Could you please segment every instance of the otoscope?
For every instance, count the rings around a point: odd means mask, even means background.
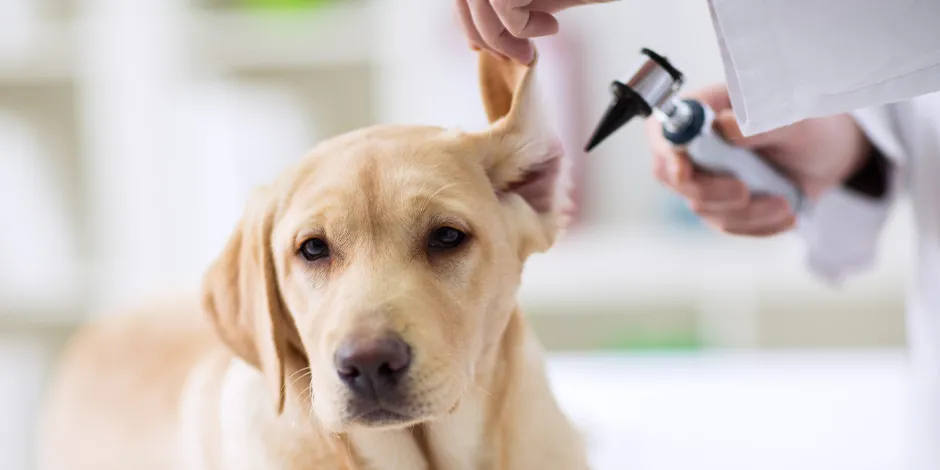
[[[664,57],[646,48],[640,52],[645,56],[637,69],[623,81],[614,81],[611,85],[612,101],[586,147],[588,152],[637,115],[647,117],[653,114],[662,124],[663,135],[674,147],[683,149],[694,165],[699,169],[707,172],[733,175],[746,184],[752,193],[775,195],[785,198],[796,213],[800,210],[803,199],[801,191],[777,170],[761,158],[748,150],[728,144],[713,128],[715,113],[705,104],[695,100],[678,98],[677,94],[684,82],[683,74]]]

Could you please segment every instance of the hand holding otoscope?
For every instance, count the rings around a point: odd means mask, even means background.
[[[685,197],[696,212],[712,225],[729,233],[752,235],[768,235],[783,232],[792,227],[797,213],[806,209],[807,204],[823,192],[846,181],[849,176],[865,178],[870,172],[863,168],[870,160],[871,146],[853,120],[845,115],[809,120],[766,133],[745,138],[741,135],[730,109],[729,99],[725,87],[712,87],[683,100],[677,96],[683,82],[683,75],[665,59],[654,52],[644,49],[641,65],[624,80],[611,84],[613,100],[586,148],[592,149],[635,116],[655,117],[646,128],[656,159],[654,168],[660,180]]]

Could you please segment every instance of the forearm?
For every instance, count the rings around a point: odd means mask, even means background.
[[[817,200],[811,209],[801,216],[799,231],[806,243],[807,261],[811,270],[829,283],[838,283],[847,276],[869,268],[876,258],[878,242],[898,192],[899,187],[898,168],[902,159],[901,150],[891,129],[890,109],[885,108],[863,112],[855,116],[869,143],[866,153],[854,170],[839,187],[832,189]]]

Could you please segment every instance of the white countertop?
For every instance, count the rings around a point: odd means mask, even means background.
[[[905,468],[905,443],[909,441],[904,354],[890,351],[851,353],[773,353],[757,355],[726,354],[658,356],[552,356],[549,371],[559,400],[579,427],[585,430],[595,469],[662,470],[839,470],[884,470]]]

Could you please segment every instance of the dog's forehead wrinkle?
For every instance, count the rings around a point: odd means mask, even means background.
[[[460,174],[450,173],[428,173],[425,169],[406,166],[397,166],[384,169],[374,183],[379,184],[372,194],[379,196],[368,199],[371,228],[370,233],[377,238],[395,235],[413,237],[415,230],[427,229],[423,225],[428,223],[436,217],[452,218],[456,217],[465,218],[471,211],[468,203],[473,192],[469,181]],[[364,190],[357,192],[364,195],[370,190]]]
[[[448,186],[485,182],[486,176],[480,158],[472,154],[481,150],[480,145],[460,145],[460,134],[437,128],[390,126],[379,126],[339,137],[320,145],[306,157],[291,192],[310,194],[303,198],[304,204],[315,203],[317,198],[338,192],[345,199],[342,203],[348,208],[362,210],[372,221],[374,216],[392,209],[398,212],[409,207],[402,207],[402,203],[411,204],[421,201],[432,201]],[[383,204],[382,210],[375,204]]]

